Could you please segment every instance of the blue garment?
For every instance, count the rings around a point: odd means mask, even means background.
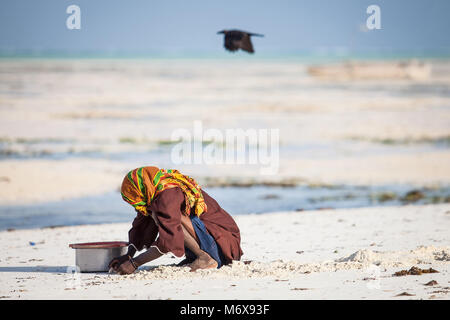
[[[190,217],[192,223],[196,234],[199,240],[201,249],[209,254],[212,258],[218,262],[218,268],[225,264],[225,259],[221,250],[212,236],[208,232],[204,224],[195,214],[191,214]],[[195,255],[192,251],[185,247],[185,252],[186,258],[192,261],[196,259]]]

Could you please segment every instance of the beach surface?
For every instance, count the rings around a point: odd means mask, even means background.
[[[67,246],[71,242],[127,240],[128,223],[92,225],[6,231],[0,232],[0,239],[4,247],[0,254],[0,299],[251,299],[448,299],[450,291],[450,240],[448,236],[450,225],[450,204],[434,205],[386,207],[273,213],[257,215],[240,215],[235,218],[241,230],[244,255],[241,261],[218,269],[192,272],[188,269],[174,266],[182,258],[176,258],[168,254],[142,267],[134,274],[126,276],[104,273],[71,273],[75,263],[75,252]],[[431,268],[439,272],[416,275],[393,276],[396,271],[411,270],[412,266],[427,270]]]

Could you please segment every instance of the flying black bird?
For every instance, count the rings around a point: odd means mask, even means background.
[[[229,51],[233,52],[241,49],[250,53],[254,53],[253,46],[250,39],[251,36],[256,36],[263,37],[264,35],[237,30],[222,30],[216,34],[224,34],[224,47]]]

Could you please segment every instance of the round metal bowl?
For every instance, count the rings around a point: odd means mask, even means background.
[[[109,268],[108,265],[113,258],[126,254],[128,246],[128,242],[116,241],[112,242],[95,242],[87,243],[69,244],[69,247],[75,249],[76,258],[75,263],[80,272],[109,272]]]

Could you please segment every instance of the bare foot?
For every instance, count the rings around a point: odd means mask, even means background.
[[[189,266],[192,269],[189,271],[193,272],[199,269],[204,269],[217,268],[218,264],[216,260],[212,259],[207,253],[205,253],[192,262]]]
[[[193,262],[195,260],[191,260],[187,258],[185,258],[185,259],[178,263],[177,266],[179,267],[187,265]]]

